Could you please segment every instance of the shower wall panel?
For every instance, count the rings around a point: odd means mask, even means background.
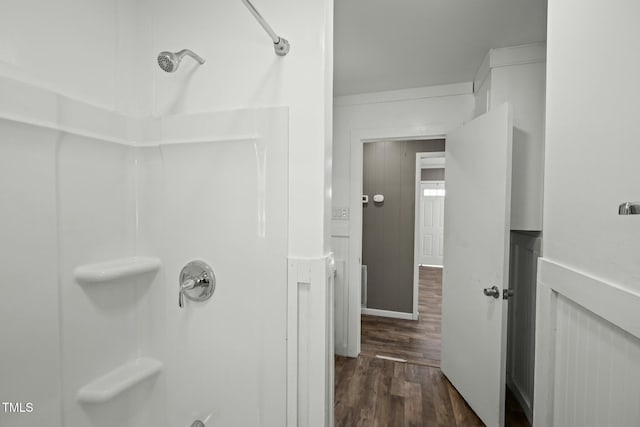
[[[0,301],[0,329],[3,339],[0,355],[0,399],[33,404],[33,413],[0,414],[0,426],[13,427],[44,425],[55,427],[136,427],[188,425],[200,418],[210,426],[286,426],[287,402],[287,314],[298,309],[287,305],[288,192],[288,108],[280,107],[136,120],[38,88],[0,78],[0,193],[3,197],[0,213],[0,273],[3,295]],[[161,362],[161,373],[101,401],[80,403],[78,390],[141,356]],[[184,308],[178,308],[178,274],[185,263],[196,258],[209,262],[217,275],[217,290],[210,300],[199,303],[188,300]],[[141,255],[160,259],[160,270],[93,283],[81,283],[75,270],[107,261]],[[289,357],[292,367],[297,369],[295,357]]]
[[[61,427],[62,420],[59,395],[61,378],[59,373],[60,361],[56,211],[55,154],[58,134],[54,131],[2,118],[0,123],[0,288],[2,295],[0,302],[0,402],[15,403],[32,404],[33,413],[10,413],[0,406],[0,425],[8,427],[29,427],[35,425]]]
[[[80,284],[74,277],[74,269],[79,266],[138,255],[136,241],[135,148],[102,139],[63,133],[60,141],[57,158],[58,185],[59,254],[61,298],[63,399],[65,426],[107,427],[115,425],[147,427],[163,422],[162,414],[157,412],[163,405],[156,377],[146,381],[106,402],[92,403],[79,403],[77,398],[78,390],[95,379],[140,356],[151,356],[141,350],[141,344],[147,342],[150,335],[149,324],[141,321],[153,314],[147,300],[147,294],[162,283],[154,283],[154,272],[100,283]],[[152,354],[157,359],[162,359],[156,354]]]
[[[286,422],[287,235],[288,189],[288,111],[284,108],[167,117],[161,121],[162,136],[158,147],[140,148],[141,180],[139,185],[140,241],[152,248],[155,244],[165,266],[165,282],[167,425],[189,425],[195,419],[205,420],[207,426],[284,426]],[[217,277],[215,294],[203,303],[186,300],[183,308],[178,307],[179,272],[191,260],[203,260],[211,265]]]
[[[142,427],[164,423],[164,392],[161,375],[99,403],[78,403],[78,389],[142,355],[162,360],[160,335],[162,318],[155,308],[159,304],[155,296],[160,295],[164,304],[162,284],[153,273],[89,284],[80,283],[73,274],[77,267],[139,254],[136,239],[136,150],[127,138],[129,123],[127,117],[33,86],[0,77],[0,194],[3,198],[0,213],[0,284],[3,296],[0,303],[0,331],[3,339],[0,354],[0,402],[20,404],[24,412],[0,409],[0,426],[5,427],[44,425],[58,427],[105,427],[109,426]]]

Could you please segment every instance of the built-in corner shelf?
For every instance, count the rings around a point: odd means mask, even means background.
[[[160,267],[161,263],[159,259],[153,257],[136,256],[92,264],[82,265],[77,267],[74,271],[74,277],[80,283],[85,284],[106,282],[137,275],[157,271]]]
[[[105,402],[111,399],[141,382],[159,373],[162,368],[162,363],[157,360],[149,358],[138,358],[119,367],[107,374],[82,387],[78,392],[77,397],[78,401],[84,403],[98,403]]]

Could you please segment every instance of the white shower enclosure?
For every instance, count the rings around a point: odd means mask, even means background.
[[[85,104],[44,89],[4,78],[0,80],[0,224],[2,297],[0,301],[0,331],[2,338],[0,373],[0,400],[32,405],[32,412],[0,412],[0,426],[9,427],[44,425],[58,427],[184,427],[199,419],[209,426],[286,426],[288,421],[313,412],[313,402],[292,412],[286,401],[298,403],[297,388],[313,386],[315,379],[303,375],[292,358],[302,337],[297,328],[307,325],[290,311],[292,300],[301,311],[315,303],[288,273],[293,264],[287,262],[288,192],[288,111],[286,107],[239,110],[144,119],[136,119]],[[183,309],[178,307],[179,272],[191,260],[203,260],[213,268],[218,283],[211,299],[201,302],[186,300]]]

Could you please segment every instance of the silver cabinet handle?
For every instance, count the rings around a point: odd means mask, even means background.
[[[640,202],[625,202],[619,205],[619,215],[636,215],[640,214]]]
[[[213,270],[208,264],[202,261],[191,261],[183,268],[180,274],[178,304],[180,308],[184,308],[184,297],[190,300],[200,302],[209,299],[215,290],[216,280]]]

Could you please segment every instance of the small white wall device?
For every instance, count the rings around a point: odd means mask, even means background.
[[[378,194],[377,194],[373,196],[373,201],[377,203],[380,203],[384,201],[384,195]]]

